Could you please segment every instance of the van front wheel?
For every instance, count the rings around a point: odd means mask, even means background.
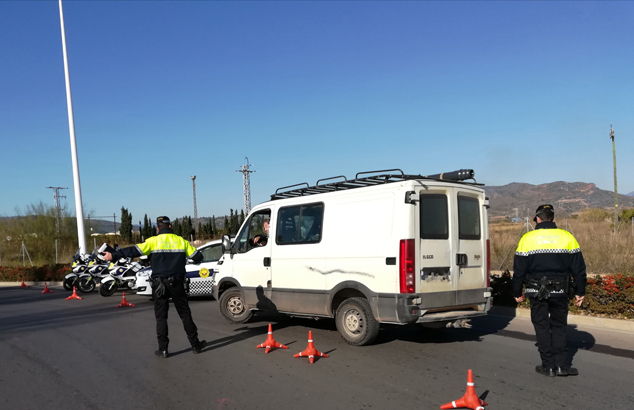
[[[336,319],[336,325],[337,329],[348,344],[356,346],[362,346],[372,343],[378,335],[379,331],[379,323],[374,317],[369,302],[363,298],[351,298],[344,301],[337,310]]]
[[[251,318],[253,314],[247,307],[239,289],[235,288],[232,288],[225,291],[219,298],[219,305],[221,313],[226,320],[233,324],[241,324],[246,322]]]

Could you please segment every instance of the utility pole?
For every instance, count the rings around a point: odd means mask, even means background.
[[[45,188],[49,189],[53,189],[54,193],[54,197],[56,212],[56,231],[58,235],[59,233],[60,217],[60,210],[61,208],[59,199],[62,198],[66,199],[66,196],[63,196],[59,195],[59,190],[62,189],[67,189],[69,188],[59,187],[52,187],[50,186]]]
[[[250,173],[257,172],[253,170],[250,170],[250,166],[254,164],[249,164],[249,161],[247,157],[245,157],[246,161],[246,165],[242,165],[240,170],[236,170],[236,172],[241,172],[243,175],[243,186],[244,204],[245,218],[249,215],[251,208],[250,185]]]
[[[79,250],[80,254],[87,253],[86,239],[83,216],[83,210],[77,151],[73,109],[70,82],[69,66],[68,61],[66,43],[65,28],[63,15],[62,0],[59,0],[60,22],[64,64],[67,104],[71,151],[74,186],[75,205],[77,224]]]
[[[196,190],[196,185],[195,183],[196,175],[192,176],[191,177],[193,184],[193,193],[194,213],[194,226],[196,227],[196,231],[198,234],[198,227],[197,223],[198,219],[197,212]]]
[[[614,233],[616,234],[617,230],[618,220],[618,201],[617,178],[616,158],[615,143],[615,136],[614,131],[611,123],[610,138],[612,140],[613,152],[613,156],[614,178],[614,190],[615,200],[614,223]]]

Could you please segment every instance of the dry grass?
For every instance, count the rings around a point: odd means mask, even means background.
[[[587,266],[588,273],[600,274],[611,273],[634,273],[634,237],[630,223],[621,224],[615,236],[613,229],[613,225],[606,221],[584,221],[577,219],[558,221],[558,228],[566,229],[573,234],[579,243]],[[522,223],[517,224],[503,223],[503,224],[490,224],[491,256],[491,268],[495,270],[512,270],[514,253],[522,233],[526,233],[526,227]]]

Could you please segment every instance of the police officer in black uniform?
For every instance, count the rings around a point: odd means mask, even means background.
[[[198,340],[197,327],[193,321],[185,289],[186,264],[187,258],[191,259],[196,263],[201,263],[203,256],[187,241],[172,232],[170,219],[165,216],[157,218],[158,235],[147,239],[144,243],[110,252],[104,252],[104,259],[109,260],[125,257],[133,258],[144,255],[150,255],[152,270],[152,284],[159,349],[154,354],[165,359],[169,356],[168,349],[169,342],[167,321],[169,306],[169,299],[171,298],[180,317],[194,354],[199,354],[207,342]]]
[[[520,239],[514,260],[513,295],[518,303],[525,299],[521,289],[530,301],[531,319],[535,329],[537,345],[543,364],[535,368],[537,372],[547,377],[577,375],[579,371],[567,363],[567,346],[566,335],[568,308],[568,297],[574,295],[578,306],[583,302],[586,285],[586,266],[579,245],[573,235],[566,231],[558,228],[554,222],[554,209],[552,205],[547,204],[538,206],[533,220],[537,223],[534,230],[527,233]]]

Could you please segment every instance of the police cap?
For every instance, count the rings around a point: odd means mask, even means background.
[[[166,225],[170,225],[171,223],[169,217],[165,216],[161,216],[157,218],[157,225],[162,224]]]
[[[535,222],[537,222],[537,216],[541,215],[548,212],[552,213],[554,216],[554,208],[552,205],[548,204],[544,204],[539,206],[536,211],[533,220]]]

